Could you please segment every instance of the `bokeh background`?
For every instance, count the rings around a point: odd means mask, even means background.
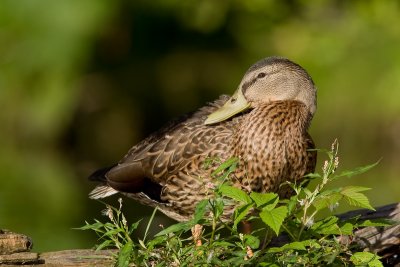
[[[71,229],[95,218],[106,220],[100,215],[103,205],[86,197],[93,186],[85,178],[95,169],[117,162],[131,146],[175,116],[194,110],[223,93],[232,93],[248,67],[261,58],[272,55],[285,56],[300,64],[308,70],[318,87],[318,109],[310,130],[318,147],[327,149],[335,138],[339,138],[341,170],[382,160],[371,172],[341,183],[374,188],[367,193],[374,206],[400,201],[400,135],[400,1],[287,0],[283,1],[259,0],[142,1],[58,0],[1,0],[0,5],[0,226],[32,236],[37,251],[92,247],[96,239],[95,234]],[[124,205],[132,222],[149,215],[152,211],[125,199]],[[106,201],[116,206],[116,198]]]

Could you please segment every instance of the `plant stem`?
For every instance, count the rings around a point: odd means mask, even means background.
[[[293,241],[298,241],[292,232],[290,231],[289,230],[285,225],[286,224],[282,224],[282,225],[281,227],[286,231]],[[267,233],[266,236],[267,238],[268,231],[267,229]]]
[[[150,218],[145,231],[143,239],[143,243],[145,241],[148,233],[148,231],[153,220],[155,216],[156,212],[159,209],[156,207],[153,212]]]
[[[215,217],[213,215],[212,226],[212,230],[210,239],[209,246],[211,246],[213,242],[215,234],[217,224],[216,221]]]

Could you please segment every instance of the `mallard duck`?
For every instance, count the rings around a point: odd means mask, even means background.
[[[210,184],[215,182],[210,173],[214,170],[202,168],[203,162],[208,158],[218,158],[223,161],[236,156],[241,160],[234,174],[234,185],[248,191],[265,192],[276,192],[282,197],[288,197],[292,193],[288,186],[279,187],[284,182],[301,180],[306,174],[314,171],[316,162],[316,152],[308,150],[314,148],[314,143],[307,131],[316,109],[316,89],[310,76],[300,65],[281,57],[269,57],[259,61],[248,69],[234,94],[230,97],[223,96],[196,111],[171,122],[163,128],[132,147],[119,163],[111,167],[98,170],[91,175],[89,179],[103,182],[89,194],[93,199],[102,198],[120,192],[146,205],[157,207],[168,216],[178,221],[186,221],[191,219],[197,203],[209,196]]]

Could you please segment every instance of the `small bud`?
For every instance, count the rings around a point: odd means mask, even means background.
[[[323,169],[322,169],[324,173],[326,173],[328,168],[328,164],[329,164],[327,160],[324,162],[324,164]]]
[[[314,219],[312,218],[308,218],[306,222],[306,227],[309,228],[314,224]]]
[[[335,169],[338,167],[339,163],[339,157],[335,157],[335,159],[334,163]]]
[[[101,215],[107,216],[112,222],[113,218],[113,212],[111,207],[107,205],[107,208],[101,212],[103,214]]]
[[[209,189],[214,190],[216,188],[215,184],[211,183],[212,182],[207,182],[205,186],[208,190]]]
[[[331,146],[331,151],[333,152],[337,150],[338,148],[338,141],[339,140],[335,139]]]
[[[123,202],[122,198],[120,198],[118,199],[119,205],[119,210],[121,210],[122,206],[122,202]]]
[[[127,228],[127,221],[125,217],[123,215],[122,220],[122,222],[125,228]]]
[[[242,242],[244,238],[244,237],[243,233],[239,233],[239,237]]]

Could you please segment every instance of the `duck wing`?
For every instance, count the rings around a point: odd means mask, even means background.
[[[151,198],[159,200],[162,187],[166,184],[167,179],[170,174],[176,173],[189,164],[197,157],[202,156],[206,157],[207,155],[215,150],[223,150],[227,144],[226,137],[232,134],[232,127],[227,127],[223,125],[203,125],[207,115],[221,107],[229,98],[228,96],[222,96],[214,102],[212,102],[193,113],[185,115],[177,119],[172,121],[158,131],[149,136],[141,142],[131,148],[121,161],[117,165],[94,172],[88,179],[104,181],[107,184],[97,188],[89,195],[93,198],[101,198],[120,191],[128,193],[136,193],[143,192]]]

